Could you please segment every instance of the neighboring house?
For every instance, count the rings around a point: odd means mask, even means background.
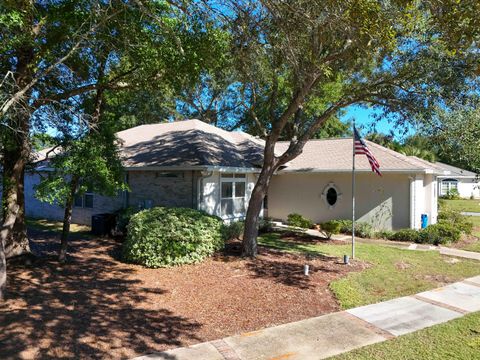
[[[478,176],[476,173],[446,164],[440,162],[436,162],[435,165],[439,168],[449,172],[449,175],[443,175],[438,177],[438,187],[439,195],[442,196],[447,195],[450,191],[454,190],[458,191],[459,196],[463,198],[480,198],[480,184]]]
[[[196,208],[221,217],[227,221],[243,219],[262,163],[264,141],[239,131],[229,132],[196,120],[138,126],[118,133],[126,176],[131,191],[111,198],[89,193],[76,198],[72,222],[90,224],[92,214],[112,212],[124,207],[148,208],[154,206],[171,206]],[[285,220],[290,213],[297,212],[316,222],[321,222],[333,219],[349,219],[351,215],[351,192],[352,138],[326,140],[312,140],[307,143],[302,154],[282,168],[275,174],[271,182],[263,213],[271,218]],[[358,220],[371,222],[377,229],[420,228],[421,214],[427,214],[431,223],[435,223],[437,216],[437,176],[449,173],[440,170],[433,164],[408,157],[376,144],[366,141],[381,165],[382,177],[373,174],[365,157],[359,155],[356,160],[357,176],[356,206]],[[63,219],[63,208],[43,203],[34,198],[34,187],[40,181],[39,174],[31,174],[26,177],[26,211],[28,216]],[[279,142],[276,150],[279,154],[287,148],[288,142]],[[48,171],[48,165],[40,160],[37,170]]]

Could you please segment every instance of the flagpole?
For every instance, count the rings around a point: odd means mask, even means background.
[[[352,139],[353,147],[352,162],[353,160],[352,173],[352,243],[351,256],[353,260],[355,257],[355,120],[353,120],[353,135]]]

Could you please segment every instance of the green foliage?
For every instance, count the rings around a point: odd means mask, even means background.
[[[356,236],[363,238],[371,238],[374,236],[375,232],[372,225],[368,223],[364,222],[357,222],[356,220],[355,225],[355,232]],[[352,221],[350,220],[339,220],[340,224],[340,232],[346,234],[352,234]]]
[[[129,223],[131,218],[134,214],[138,212],[137,208],[132,207],[129,207],[118,210],[115,214],[116,216],[115,227],[115,233],[123,235],[127,235],[127,227]]]
[[[340,222],[335,220],[331,220],[320,224],[321,229],[326,235],[328,240],[329,239],[330,239],[333,234],[337,234],[341,231],[340,230],[342,224]]]
[[[461,198],[457,189],[449,189],[447,192],[447,194],[441,196],[441,199],[448,200],[460,200]]]
[[[392,240],[393,237],[395,233],[395,231],[389,230],[382,230],[375,233],[375,238],[383,239]]]
[[[300,214],[296,213],[292,213],[288,215],[287,220],[287,224],[290,226],[296,227],[309,229],[313,226],[313,222]]]
[[[397,241],[416,242],[420,242],[419,233],[417,230],[413,229],[402,229],[393,233],[388,239],[391,240]]]
[[[473,223],[469,221],[467,216],[462,215],[459,211],[451,209],[447,207],[439,211],[438,218],[438,222],[441,223],[453,226],[461,232],[467,234],[471,234],[473,229]]]
[[[228,225],[224,225],[222,230],[223,232],[223,237],[226,241],[236,239],[240,239],[243,234],[244,226],[244,222],[242,221],[237,221],[233,222]]]
[[[272,219],[268,217],[264,217],[259,220],[259,228],[258,230],[260,234],[268,233],[273,232],[274,228],[273,226]]]
[[[224,243],[223,234],[223,221],[219,218],[207,214],[203,212],[187,208],[173,208],[158,207],[144,210],[132,216],[128,227],[127,238],[123,245],[123,259],[128,262],[139,264],[153,268],[173,266],[199,262],[221,249]]]
[[[50,165],[53,171],[47,173],[36,187],[35,197],[43,201],[63,205],[71,194],[69,181],[73,176],[77,178],[79,185],[76,193],[82,196],[87,190],[106,196],[115,196],[120,191],[129,189],[124,182],[123,169],[119,155],[113,128],[106,121],[94,132],[90,133],[79,139],[70,141],[56,140],[63,143],[61,151],[50,159]]]
[[[419,237],[418,242],[422,243],[426,243],[436,245],[444,244],[452,242],[456,242],[460,239],[461,235],[461,231],[453,225],[448,223],[439,223],[430,225],[418,232]]]

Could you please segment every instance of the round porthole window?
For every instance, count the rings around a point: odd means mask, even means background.
[[[335,183],[329,183],[324,189],[324,190],[321,195],[322,198],[328,207],[331,209],[335,207],[340,199],[341,199],[342,195],[339,191],[339,189],[333,184]]]
[[[334,206],[337,203],[338,197],[337,191],[332,187],[330,187],[327,191],[326,198],[327,202],[330,206]]]

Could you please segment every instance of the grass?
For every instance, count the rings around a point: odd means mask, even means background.
[[[34,229],[38,231],[49,231],[58,233],[62,231],[63,223],[59,221],[54,221],[43,219],[26,218],[26,222],[28,227]],[[91,236],[90,232],[91,228],[85,225],[71,224],[70,229],[70,233],[88,236]]]
[[[464,212],[479,212],[480,214],[480,199],[462,199],[458,200],[443,200],[447,206],[453,210]]]
[[[346,309],[382,301],[402,296],[410,295],[440,286],[445,283],[453,282],[480,274],[480,264],[474,260],[462,259],[455,263],[448,262],[449,258],[442,256],[437,251],[414,251],[376,244],[358,243],[356,247],[356,258],[371,264],[371,267],[361,272],[351,273],[348,276],[330,283],[330,287],[339,301],[342,308]],[[334,256],[341,257],[345,254],[350,254],[351,248],[349,244],[342,245],[322,244],[310,244],[289,242],[281,239],[278,233],[271,233],[258,238],[261,244],[287,251]]]
[[[403,359],[432,360],[455,359],[461,360],[466,359],[480,359],[480,313],[477,312],[449,322],[405,335],[389,341],[372,345],[359,349],[331,358],[337,360]]]
[[[468,220],[468,221],[472,222],[477,229],[477,233],[480,233],[480,216],[467,216]]]

